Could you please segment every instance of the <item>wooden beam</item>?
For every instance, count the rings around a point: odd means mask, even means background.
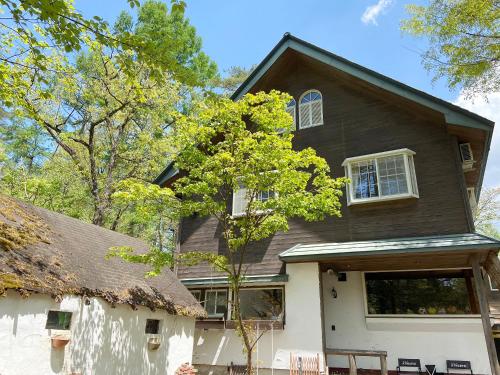
[[[349,375],[357,375],[357,368],[355,358],[355,356],[351,354],[348,354],[349,366]]]
[[[387,362],[387,357],[383,355],[380,356],[381,371],[381,375],[388,375]]]
[[[472,259],[472,266],[475,284],[481,315],[484,334],[487,348],[492,375],[500,375],[500,369],[496,352],[496,348],[494,342],[491,325],[489,314],[489,307],[486,294],[485,286],[480,267],[479,256],[474,256]]]

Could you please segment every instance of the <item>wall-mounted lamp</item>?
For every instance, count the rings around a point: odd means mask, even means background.
[[[336,289],[334,288],[331,289],[331,294],[334,299],[336,299],[338,295]]]

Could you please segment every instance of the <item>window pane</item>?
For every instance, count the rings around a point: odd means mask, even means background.
[[[247,190],[242,184],[239,189],[238,189],[233,192],[234,196],[233,203],[233,214],[240,214],[244,213],[247,207],[248,201],[247,196],[246,198],[247,192]]]
[[[375,162],[374,160],[371,160],[363,162],[355,163],[352,166],[352,174],[354,197],[357,199],[375,197],[379,196],[378,191],[377,178]]]
[[[452,314],[471,314],[473,309],[470,301],[474,299],[471,277],[463,271],[450,271],[448,272],[423,272],[389,273],[365,273],[368,311],[369,314]]]
[[[321,101],[316,101],[312,103],[311,104],[311,109],[312,125],[317,125],[322,124],[322,105]]]
[[[270,199],[274,198],[275,194],[274,191],[261,191],[257,197],[257,198],[259,201],[264,202]]]
[[[227,310],[227,292],[225,291],[218,291],[217,296],[217,300],[216,313],[219,314],[225,314]]]
[[[46,329],[69,330],[70,328],[72,314],[71,312],[57,311],[52,311],[52,310],[48,312],[46,324]]]
[[[305,104],[301,104],[299,109],[300,119],[299,127],[302,128],[306,128],[311,126],[311,114],[310,116],[311,106],[307,103]]]
[[[158,334],[159,330],[160,321],[156,319],[148,319],[147,318],[146,323],[145,333],[150,334]]]
[[[382,196],[402,194],[408,193],[408,189],[405,170],[404,159],[404,155],[397,155],[399,156],[394,156],[376,159],[379,170],[380,186],[380,192]]]
[[[204,294],[206,294],[205,308],[208,314],[208,315],[212,315],[216,313],[216,306],[215,308],[216,302],[216,292],[214,291],[208,291]]]
[[[201,291],[199,290],[190,290],[191,294],[195,297],[198,302],[201,302]]]
[[[280,287],[275,289],[244,289],[240,291],[240,303],[242,318],[248,320],[252,319],[259,320],[282,320],[283,304],[283,291]]]

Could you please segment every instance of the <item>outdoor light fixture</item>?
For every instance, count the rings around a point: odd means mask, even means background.
[[[336,289],[333,287],[331,290],[331,294],[334,299],[336,299],[338,295]]]

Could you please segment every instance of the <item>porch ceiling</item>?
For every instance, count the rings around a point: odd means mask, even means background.
[[[472,254],[483,253],[485,258],[489,251],[500,249],[500,241],[475,233],[460,234],[420,237],[400,238],[368,241],[333,243],[324,243],[305,245],[298,245],[280,254],[280,259],[286,263],[316,261],[322,263],[334,265],[335,269],[339,271],[356,270],[370,270],[428,268],[455,267],[463,267],[469,265],[469,259]]]

